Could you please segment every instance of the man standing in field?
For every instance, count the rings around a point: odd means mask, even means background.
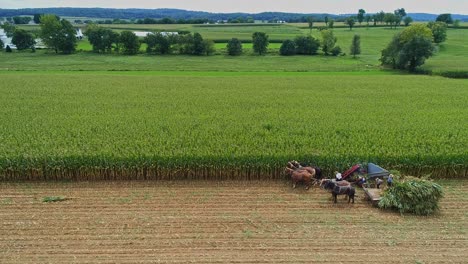
[[[388,187],[392,187],[393,183],[393,174],[390,174],[387,180],[387,185]]]

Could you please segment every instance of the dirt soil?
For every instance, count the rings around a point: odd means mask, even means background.
[[[357,192],[356,204],[349,204],[341,196],[336,206],[332,203],[330,194],[316,187],[306,192],[303,188],[292,190],[289,183],[279,181],[257,182],[142,182],[20,183],[0,183],[0,263],[266,263],[351,263],[355,262],[378,263],[466,263],[468,256],[468,234],[467,227],[468,205],[468,181],[447,181],[439,182],[444,186],[446,194],[441,203],[441,213],[430,217],[420,217],[379,210],[365,201],[362,189]],[[48,196],[64,196],[70,199],[60,202],[46,203],[41,200]]]

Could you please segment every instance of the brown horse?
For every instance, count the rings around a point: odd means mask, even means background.
[[[319,167],[313,166],[315,167],[307,166],[302,166],[299,162],[295,161],[291,161],[289,162],[288,163],[287,168],[295,170],[305,170],[313,175],[314,178],[319,179],[321,178],[321,170]]]
[[[286,168],[286,173],[290,175],[291,177],[292,183],[292,187],[295,188],[297,183],[300,182],[304,182],[305,186],[306,191],[310,188],[312,180],[314,180],[315,174],[315,170],[310,171],[305,169],[297,169],[295,170],[290,168]]]

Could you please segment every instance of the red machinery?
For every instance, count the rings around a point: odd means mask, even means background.
[[[352,175],[353,175],[354,172],[359,172],[361,168],[361,164],[357,164],[353,166],[344,172],[342,174],[342,179],[344,180],[348,177]]]

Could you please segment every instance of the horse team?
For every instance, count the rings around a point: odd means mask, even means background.
[[[344,195],[348,196],[348,203],[354,203],[355,192],[355,188],[346,180],[336,181],[329,179],[322,179],[321,170],[319,167],[307,166],[302,166],[299,162],[295,161],[289,161],[286,168],[286,173],[291,176],[292,183],[292,187],[295,188],[298,182],[303,182],[307,191],[312,185],[320,184],[320,187],[331,192],[334,203],[337,203],[337,195]]]

